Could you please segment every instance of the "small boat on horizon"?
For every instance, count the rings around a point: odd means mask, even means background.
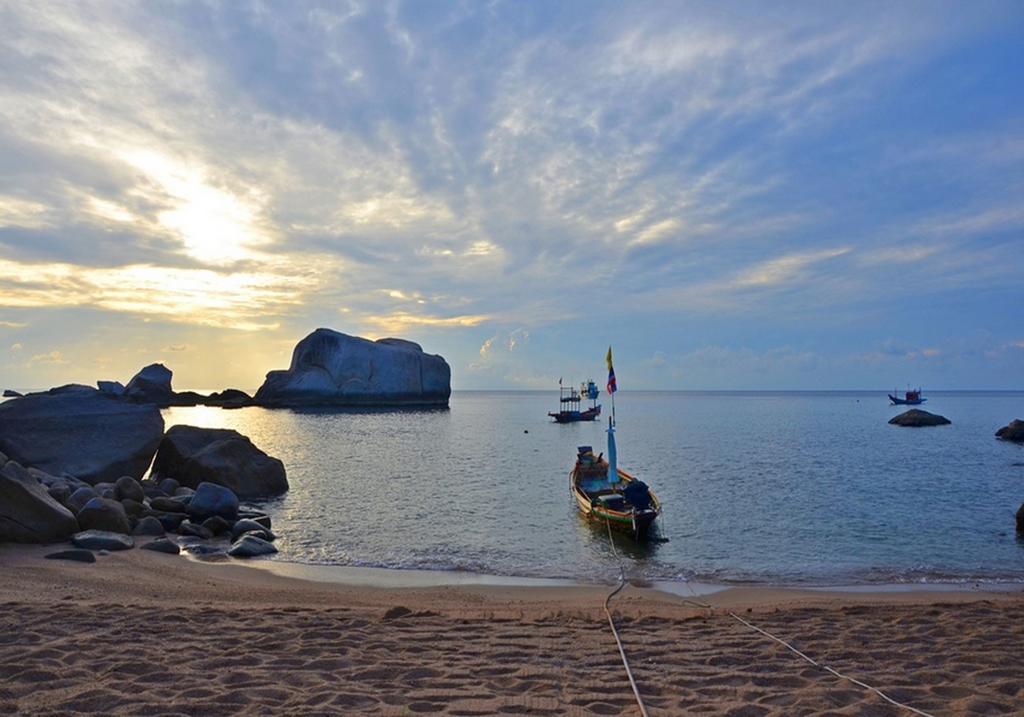
[[[581,513],[589,519],[604,523],[608,528],[627,533],[637,540],[647,539],[654,522],[661,512],[661,504],[657,496],[641,481],[617,466],[617,450],[615,438],[615,423],[614,394],[617,390],[617,383],[612,364],[612,355],[610,346],[606,357],[609,373],[607,390],[612,399],[612,412],[608,419],[607,438],[607,460],[602,453],[595,457],[591,446],[578,446],[575,465],[570,473],[570,491]]]
[[[928,400],[922,396],[922,392],[920,388],[916,390],[908,389],[905,393],[903,398],[900,398],[898,390],[894,389],[893,393],[888,395],[892,405],[919,405]]]
[[[594,421],[600,416],[601,406],[596,402],[600,392],[593,380],[582,384],[578,392],[574,386],[564,387],[560,378],[559,382],[560,390],[560,410],[556,412],[549,412],[548,415],[554,419],[556,423],[569,423],[583,421]],[[581,403],[584,398],[592,402],[591,408],[581,409]]]

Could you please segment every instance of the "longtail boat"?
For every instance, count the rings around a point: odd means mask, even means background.
[[[607,431],[607,459],[601,454],[595,457],[591,446],[578,446],[575,466],[570,473],[570,490],[580,511],[589,518],[604,523],[610,528],[631,534],[638,541],[647,537],[654,522],[661,512],[661,502],[646,484],[617,466],[617,450],[615,438],[615,417],[614,394],[618,389],[612,362],[612,354],[610,346],[606,358],[609,373],[607,387],[612,402]]]
[[[888,395],[892,405],[919,405],[928,400],[922,396],[921,388],[914,390],[908,389],[905,393],[903,398],[899,398],[899,391],[894,389],[894,393]]]

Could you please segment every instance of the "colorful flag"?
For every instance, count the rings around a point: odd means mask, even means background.
[[[608,379],[606,388],[608,393],[612,394],[617,391],[617,385],[612,360],[612,351],[610,345],[606,357],[606,361],[608,368]]]

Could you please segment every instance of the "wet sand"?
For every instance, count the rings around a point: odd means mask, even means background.
[[[630,715],[639,713],[601,608],[608,587],[566,584],[496,585],[466,581],[457,585],[406,585],[374,586],[372,576],[338,583],[321,573],[302,579],[235,563],[204,563],[138,550],[104,556],[92,565],[43,560],[46,548],[0,546],[0,714],[53,715],[242,715],[429,714]],[[910,715],[866,690],[810,664],[729,616],[730,611],[781,637],[820,662],[881,689],[895,699],[936,715],[1024,714],[1024,595],[1018,592],[951,591],[829,592],[762,588],[733,588],[700,595],[701,608],[680,595],[629,586],[612,605],[639,689],[651,715]]]

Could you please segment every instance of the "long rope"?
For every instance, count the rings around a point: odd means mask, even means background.
[[[876,694],[886,701],[895,706],[909,711],[922,717],[934,717],[934,715],[893,699],[879,689],[840,672],[829,666],[818,662],[782,639],[751,623],[730,611],[728,615],[747,627],[761,634],[782,645],[798,656],[812,665],[828,672],[842,679],[847,680],[863,688]],[[688,583],[684,583],[695,599],[683,601],[704,608],[714,608],[709,604],[699,600]]]
[[[616,642],[630,684],[642,717],[649,717],[641,695],[635,681],[609,607],[611,599],[625,587],[626,582],[624,565],[615,547],[608,518],[606,516],[606,525],[612,550],[619,563],[620,574],[618,586],[606,596],[604,603],[604,610]]]

